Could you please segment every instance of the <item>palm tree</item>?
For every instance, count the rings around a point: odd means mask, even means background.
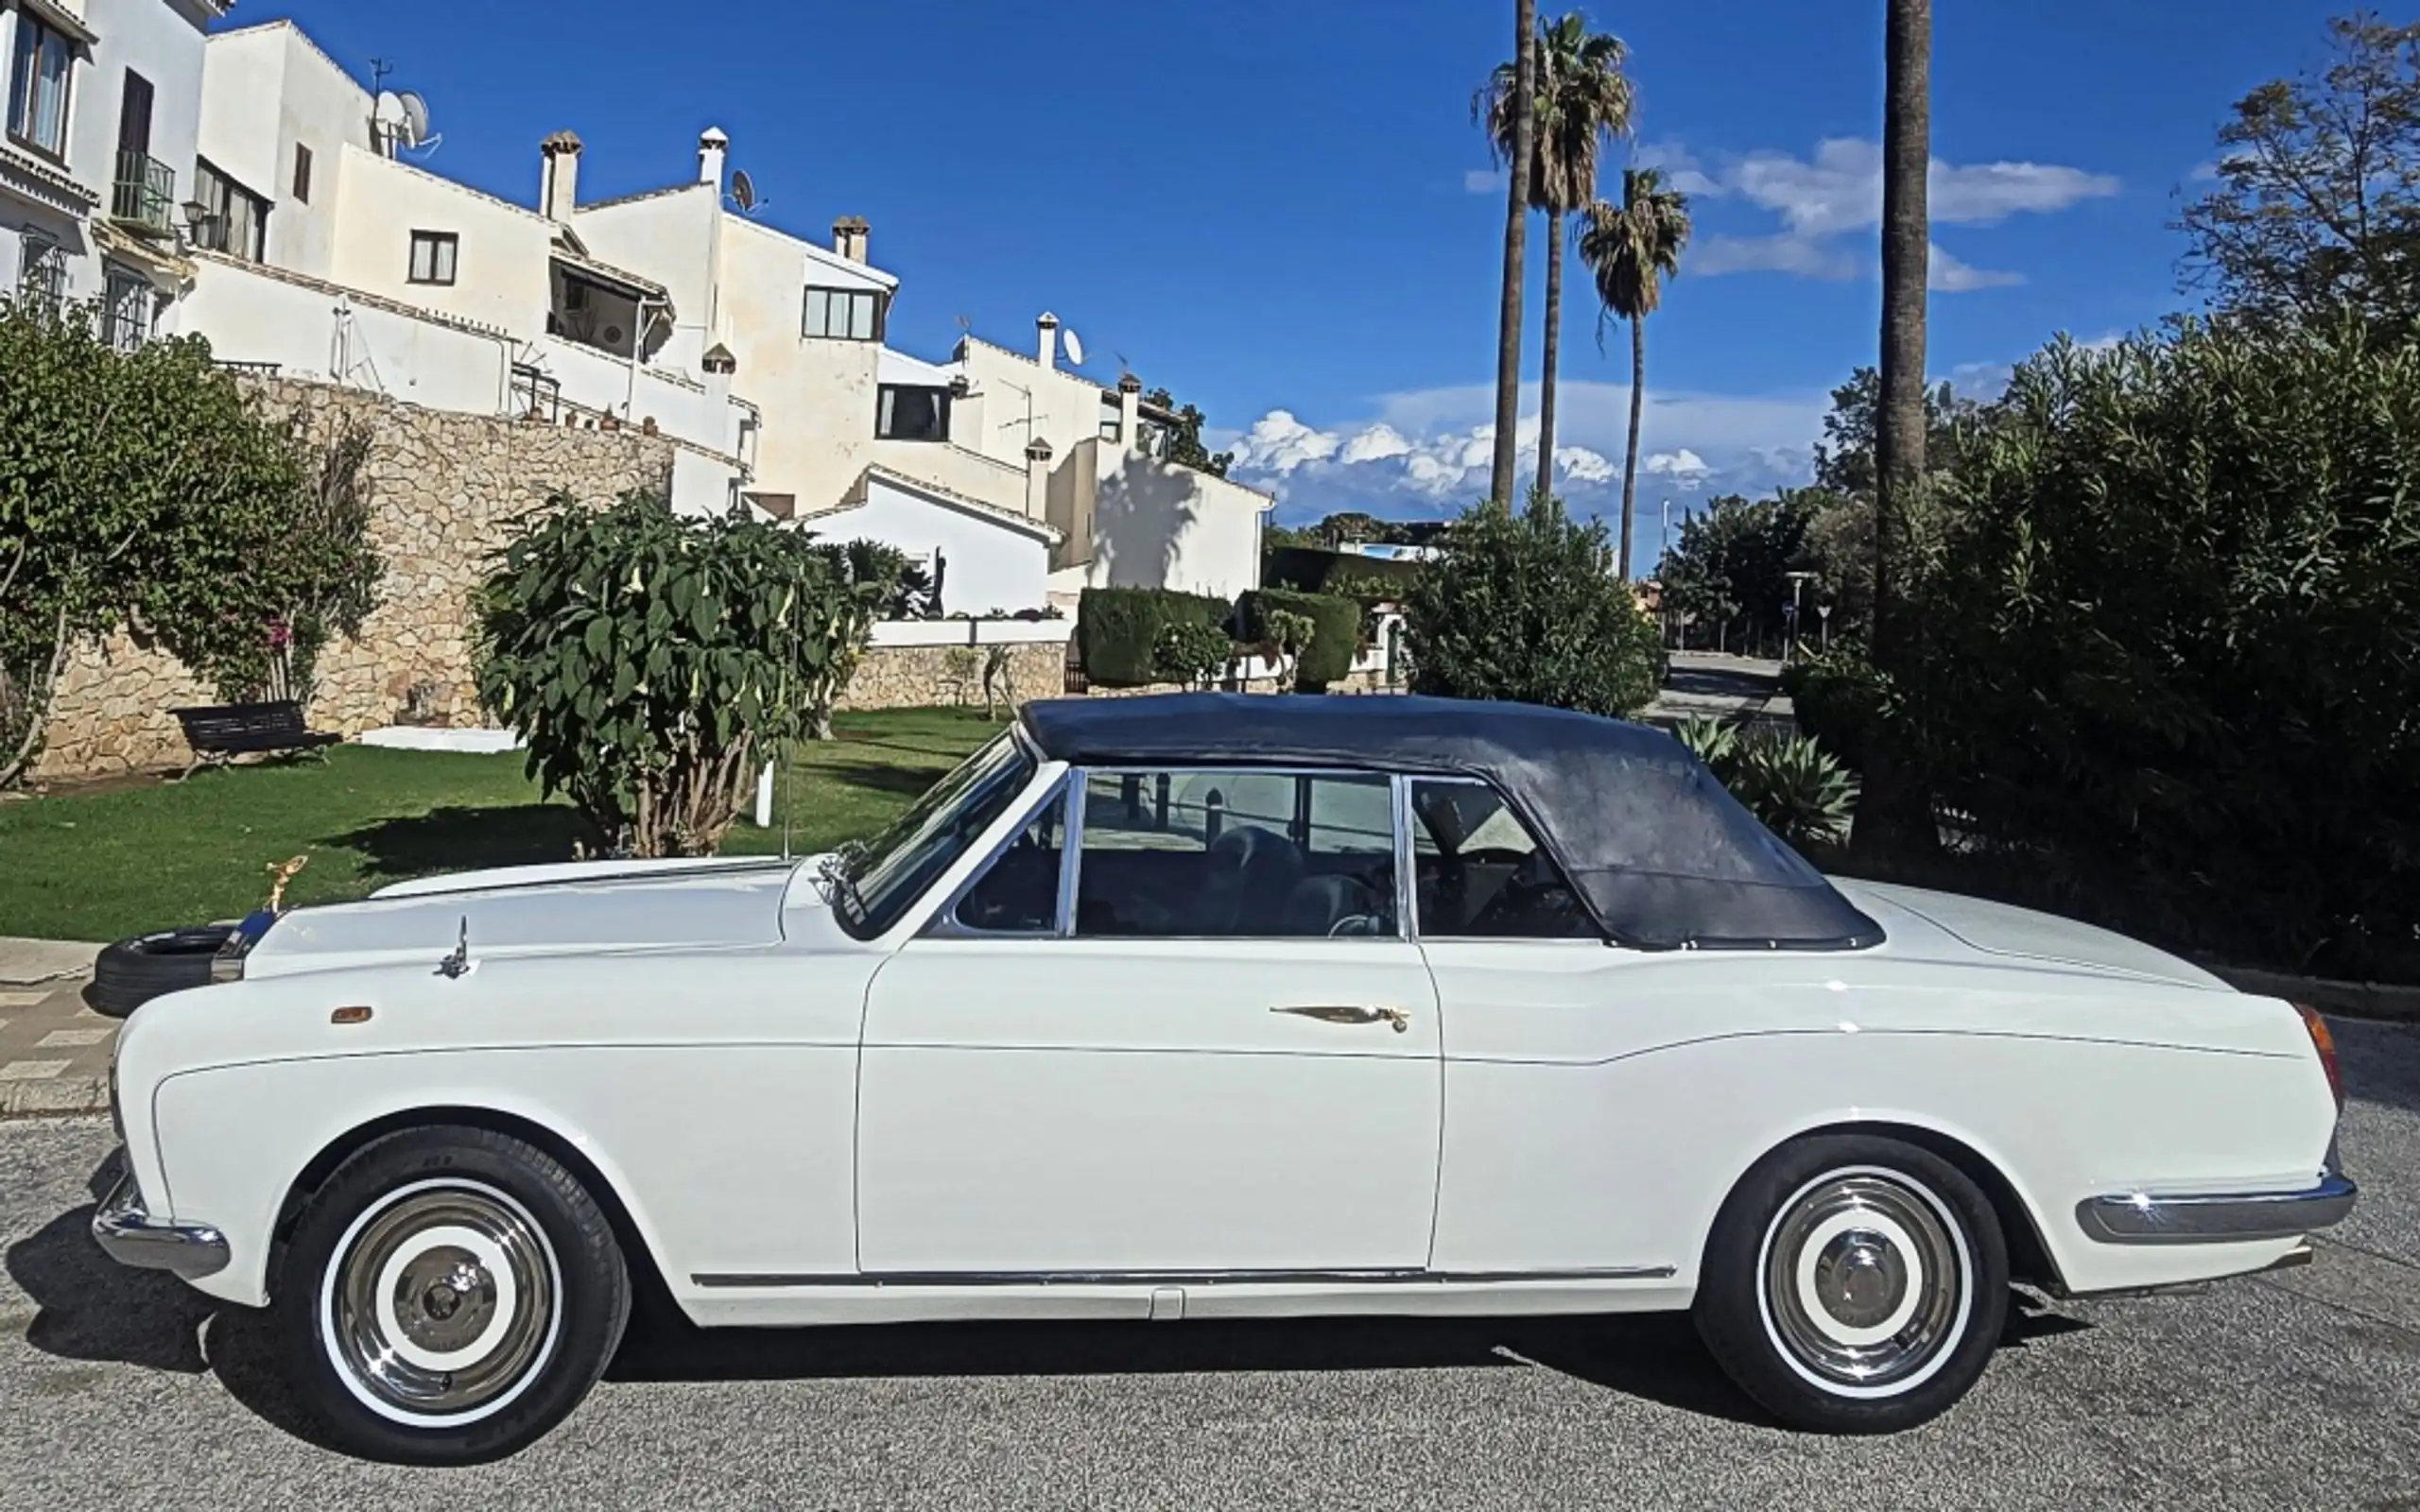
[[[1579,255],[1592,271],[1601,304],[1598,335],[1601,348],[1604,319],[1608,315],[1631,322],[1633,361],[1628,439],[1624,464],[1618,568],[1626,581],[1631,573],[1635,501],[1635,482],[1643,411],[1645,350],[1643,320],[1659,307],[1663,279],[1675,275],[1691,230],[1685,195],[1667,185],[1659,170],[1632,168],[1623,171],[1623,201],[1618,207],[1599,200],[1589,207],[1579,238]]]
[[[1538,473],[1541,485],[1550,484],[1554,449],[1565,215],[1583,209],[1596,199],[1600,146],[1606,138],[1630,133],[1635,95],[1623,67],[1627,49],[1616,36],[1589,32],[1585,16],[1576,11],[1538,25],[1534,63],[1535,126],[1527,204],[1549,217]],[[1516,64],[1499,63],[1477,104],[1497,161],[1512,156],[1511,102],[1516,84]]]
[[[1929,76],[1930,43],[1929,0],[1887,0],[1879,401],[1876,440],[1876,490],[1871,656],[1887,672],[1902,662],[1909,627],[1903,625],[1894,578],[1918,491],[1925,487],[1927,423],[1925,387],[1928,252]],[[1938,845],[1938,835],[1905,753],[1886,732],[1873,743],[1851,842],[1861,851]]]
[[[1526,194],[1532,173],[1535,90],[1533,35],[1535,0],[1516,0],[1515,73],[1506,111],[1510,120],[1511,158],[1499,318],[1495,436],[1490,497],[1497,507],[1509,508],[1514,489],[1524,265],[1526,257]]]

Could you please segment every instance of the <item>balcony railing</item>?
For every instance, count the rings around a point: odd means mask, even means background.
[[[111,215],[112,219],[141,232],[161,235],[172,234],[174,228],[175,176],[172,167],[142,152],[120,151],[113,183]]]

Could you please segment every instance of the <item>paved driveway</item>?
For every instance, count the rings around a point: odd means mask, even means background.
[[[0,1125],[0,1507],[513,1507],[1227,1508],[1696,1506],[2420,1508],[2420,1032],[2345,1022],[2339,1029],[2355,1096],[2342,1144],[2366,1200],[2314,1266],[2188,1297],[2065,1305],[2023,1317],[1975,1396],[1941,1422],[1892,1440],[1824,1440],[1770,1428],[1720,1377],[1681,1320],[896,1328],[712,1336],[660,1323],[638,1331],[608,1381],[562,1431],[514,1461],[470,1471],[410,1471],[337,1458],[296,1435],[258,1318],[220,1314],[170,1280],[114,1269],[85,1238],[95,1176],[112,1143],[105,1123],[85,1119]]]

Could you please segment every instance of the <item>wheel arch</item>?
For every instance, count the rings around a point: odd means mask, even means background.
[[[527,1143],[560,1163],[579,1181],[605,1216],[625,1257],[634,1292],[646,1301],[669,1299],[660,1255],[618,1184],[578,1143],[532,1117],[492,1108],[465,1105],[434,1105],[395,1110],[359,1124],[327,1143],[299,1172],[283,1196],[272,1230],[267,1276],[271,1290],[279,1280],[285,1246],[308,1199],[348,1158],[383,1137],[417,1128],[449,1126],[479,1128]]]
[[[1952,1165],[1976,1184],[1992,1205],[2004,1235],[2011,1279],[2056,1292],[2066,1284],[2055,1258],[2045,1240],[2038,1215],[1999,1164],[1963,1139],[1936,1127],[1888,1119],[1856,1119],[1817,1125],[1800,1129],[1764,1152],[1733,1182],[1733,1189],[1754,1170],[1781,1150],[1809,1139],[1839,1136],[1858,1136],[1893,1140],[1919,1147]]]

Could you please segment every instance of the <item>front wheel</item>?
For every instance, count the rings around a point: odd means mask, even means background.
[[[275,1300],[298,1392],[341,1447],[374,1459],[433,1465],[475,1463],[510,1455],[545,1434],[581,1401],[613,1356],[629,1315],[631,1286],[609,1222],[579,1180],[544,1151],[489,1129],[430,1126],[386,1136],[349,1157],[313,1194],[296,1223]]]
[[[1925,1422],[1953,1405],[1979,1379],[2003,1331],[2009,1271],[2003,1234],[1989,1199],[1957,1168],[1924,1149],[1891,1139],[1824,1135],[1787,1144],[1755,1167],[1726,1200],[1708,1242],[1694,1311],[1700,1332],[1718,1361],[1745,1391],[1789,1427],[1831,1433],[1890,1433]]]

